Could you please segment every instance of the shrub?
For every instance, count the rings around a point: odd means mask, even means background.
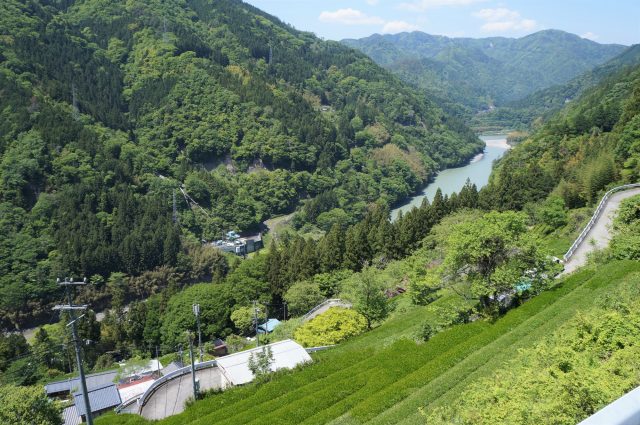
[[[294,334],[294,339],[306,347],[330,345],[336,344],[350,337],[355,336],[363,332],[367,329],[367,322],[364,316],[353,310],[341,308],[331,308],[326,312],[319,315],[298,329]]]

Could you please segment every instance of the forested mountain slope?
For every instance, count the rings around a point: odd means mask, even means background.
[[[483,189],[481,198],[493,207],[503,209],[523,209],[530,203],[541,201],[551,193],[562,198],[568,207],[575,208],[586,205],[592,205],[598,200],[602,190],[612,183],[617,181],[637,183],[640,179],[640,66],[636,65],[621,70],[585,92],[580,99],[569,104],[545,124],[528,139],[511,150],[499,163],[492,174],[489,184]]]
[[[587,268],[557,279],[539,267],[552,263],[543,249],[545,239],[553,239],[543,226],[558,230],[567,226],[569,208],[595,205],[607,186],[634,181],[640,177],[640,66],[623,70],[600,83],[569,104],[533,136],[510,151],[498,165],[490,183],[475,199],[481,208],[472,203],[459,208],[460,196],[437,200],[409,213],[424,220],[404,219],[413,235],[427,227],[421,247],[398,263],[360,273],[359,282],[380,278],[393,285],[407,281],[412,304],[400,296],[388,304],[396,307],[391,317],[370,331],[332,349],[314,354],[314,362],[306,367],[273,375],[268,379],[208,396],[189,407],[182,414],[164,419],[161,424],[313,423],[404,424],[422,423],[451,424],[544,423],[575,424],[639,384],[637,335],[640,325],[638,302],[640,271],[640,196],[622,201],[611,230],[612,242]],[[497,306],[498,292],[512,299],[510,308],[496,310],[488,321],[476,289],[485,283],[482,273],[500,290],[491,296]],[[358,226],[372,226],[362,235],[386,234],[387,220],[381,215]],[[100,424],[149,423],[135,416],[100,417]],[[538,251],[542,261],[532,266],[524,253]],[[518,290],[526,282],[531,290]],[[503,261],[514,254],[514,263]],[[521,235],[512,240],[509,233]]]
[[[461,163],[481,149],[481,142],[464,126],[362,54],[295,29],[250,6],[236,0],[110,1],[6,0],[0,11],[0,305],[3,325],[17,325],[45,311],[43,306],[57,296],[54,278],[65,275],[106,277],[117,270],[133,275],[165,265],[189,269],[190,259],[183,240],[217,239],[224,231],[257,229],[260,222],[271,215],[292,211],[302,199],[326,195],[318,210],[341,209],[340,219],[352,222],[363,215],[367,203],[380,199],[390,204],[411,194],[438,168]],[[191,210],[177,189],[181,184],[205,210]],[[172,217],[172,195],[177,192],[178,217]]]
[[[531,94],[522,99],[509,103],[504,107],[497,108],[481,117],[484,122],[507,128],[536,126],[546,119],[551,117],[568,103],[578,99],[584,92],[610,77],[614,77],[625,68],[629,68],[640,64],[640,45],[633,45],[614,58],[572,79],[567,83],[550,87]]]
[[[559,30],[544,30],[518,39],[495,37],[479,39],[455,38],[431,35],[420,32],[404,33],[393,35],[376,35],[356,40],[342,40],[344,44],[357,48],[370,56],[378,63],[394,72],[402,78],[441,97],[464,105],[475,111],[517,100],[538,90],[563,83],[624,51],[624,45],[602,45]]]

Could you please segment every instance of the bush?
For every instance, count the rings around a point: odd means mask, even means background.
[[[324,296],[322,295],[318,284],[312,281],[304,281],[293,284],[286,293],[284,297],[287,303],[289,311],[292,316],[298,316],[304,314],[320,303],[324,300]]]
[[[342,308],[332,308],[313,319],[294,332],[294,339],[304,346],[309,347],[331,345],[336,344],[350,337],[355,336],[363,332],[367,329],[367,322],[364,316],[353,310]]]
[[[435,328],[431,323],[426,321],[422,323],[420,327],[416,333],[416,339],[421,342],[426,342],[436,333],[436,329]]]
[[[27,387],[8,386],[0,388],[0,423],[16,425],[57,425],[62,424],[62,419],[60,414],[61,410],[57,402],[49,400],[40,387]]]

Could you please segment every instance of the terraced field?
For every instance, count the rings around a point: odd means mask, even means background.
[[[181,414],[161,421],[161,425],[180,424],[198,425],[221,424],[404,424],[425,423],[417,410],[450,402],[472,381],[496,371],[521,348],[530,346],[554,330],[580,310],[589,307],[594,297],[614,290],[626,275],[640,270],[640,262],[612,262],[596,271],[587,269],[571,276],[553,289],[542,294],[493,323],[482,321],[457,326],[439,334],[426,343],[418,344],[409,339],[418,326],[430,314],[427,308],[416,308],[395,316],[382,326],[333,350],[316,354],[314,364],[297,371],[278,374],[267,384],[246,386],[212,396],[194,405]],[[99,419],[96,424],[143,424],[138,417],[114,416]],[[437,303],[447,303],[450,299],[442,298]]]

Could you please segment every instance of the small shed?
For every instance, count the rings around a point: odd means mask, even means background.
[[[113,409],[122,403],[121,398],[118,390],[115,384],[111,384],[106,386],[87,391],[91,409],[92,417],[94,417]],[[76,407],[79,415],[85,422],[87,411],[81,391],[73,394]]]
[[[222,339],[218,338],[217,338],[213,340],[213,354],[217,357],[224,356],[228,354],[228,348],[226,344]]]
[[[270,318],[264,323],[258,326],[258,333],[262,334],[269,333],[273,332],[274,329],[282,323],[279,320],[274,318]]]

